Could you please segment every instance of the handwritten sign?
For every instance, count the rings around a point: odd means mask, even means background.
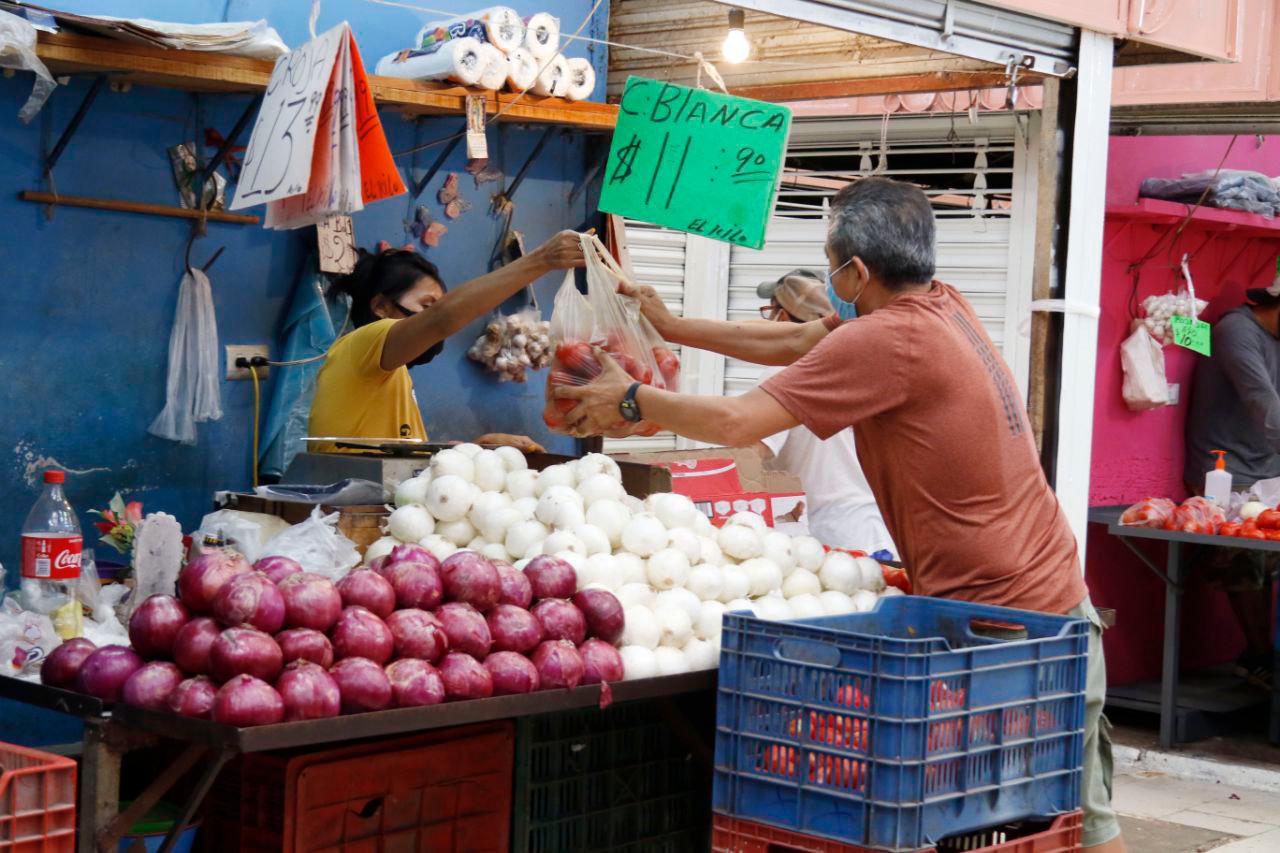
[[[323,272],[347,274],[353,271],[358,257],[351,216],[340,215],[331,217],[317,225],[317,234],[319,257],[319,268]]]
[[[761,248],[777,188],[792,116],[788,107],[632,76],[626,83],[604,177],[600,210],[751,248]]]
[[[1170,318],[1175,344],[1206,356],[1211,356],[1211,325],[1204,321],[1179,315],[1175,315]]]

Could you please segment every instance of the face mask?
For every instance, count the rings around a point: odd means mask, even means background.
[[[409,362],[407,366],[411,368],[427,364],[440,354],[444,348],[444,342],[440,341],[418,356]],[[417,313],[409,310],[398,302],[393,302],[396,308],[408,316],[412,316]]]
[[[835,291],[832,280],[833,274],[838,272],[848,265],[852,258],[833,271],[829,271],[826,275],[826,291],[828,299],[836,310],[837,315],[843,320],[855,319],[858,315],[856,302],[848,302],[842,299]]]

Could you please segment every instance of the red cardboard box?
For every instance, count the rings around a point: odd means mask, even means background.
[[[676,493],[685,495],[696,502],[711,496],[739,493],[742,489],[736,462],[731,458],[707,458],[675,461],[661,461],[654,464],[670,471],[672,478],[672,490]]]
[[[696,507],[710,518],[713,524],[718,527],[723,525],[730,516],[738,512],[751,511],[761,515],[770,527],[775,526],[775,520],[791,514],[804,499],[804,492],[782,493],[756,492],[737,492],[707,495],[693,498]]]

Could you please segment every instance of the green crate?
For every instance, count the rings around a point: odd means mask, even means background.
[[[657,702],[632,702],[604,709],[587,709],[522,718],[517,720],[512,844],[512,853],[569,853],[606,850],[622,853],[678,853],[706,849],[709,820],[709,782],[686,745],[669,727]]]

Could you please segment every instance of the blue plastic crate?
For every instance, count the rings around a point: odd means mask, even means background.
[[[1079,807],[1089,627],[1085,620],[942,599],[904,596],[881,599],[873,612],[774,623],[745,615],[725,615],[720,666],[713,807],[717,812],[868,847],[914,851],[951,835],[1010,821],[1069,812]]]

